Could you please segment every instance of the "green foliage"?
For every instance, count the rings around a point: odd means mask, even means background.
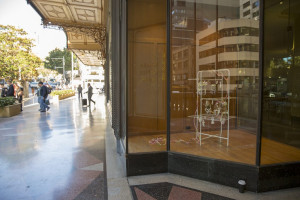
[[[52,96],[56,96],[56,95],[60,96],[65,95],[71,95],[69,96],[75,95],[75,94],[74,90],[55,90],[53,91],[52,91],[50,95]]]
[[[16,100],[16,98],[12,97],[2,97],[4,98],[0,98],[0,106],[1,108],[6,106],[15,104]]]
[[[62,74],[63,72],[63,68],[54,69],[56,68],[54,67],[63,67],[63,58],[62,60],[63,56],[65,60],[65,71],[67,71],[71,70],[72,65],[71,60],[71,51],[70,51],[65,48],[62,50],[57,48],[49,52],[49,56],[45,58],[45,60],[44,64],[45,68],[54,70],[58,71],[58,73]],[[75,54],[73,58],[74,64],[76,60]],[[58,58],[60,59],[57,59]]]
[[[40,67],[41,63],[41,59],[33,54],[31,50],[34,45],[32,39],[27,38],[27,33],[22,29],[18,29],[13,26],[5,26],[0,24],[0,64],[1,68],[0,73],[0,77],[14,80],[19,79],[19,71],[21,71],[21,81],[30,80],[38,75],[36,68]]]
[[[292,73],[292,70],[295,69],[295,66],[299,66],[300,64],[300,56],[295,56],[293,57],[287,57],[286,59],[280,58],[276,58],[270,61],[269,65],[266,65],[264,72],[264,76],[266,77],[279,78],[279,77],[283,78],[287,78],[289,73]]]

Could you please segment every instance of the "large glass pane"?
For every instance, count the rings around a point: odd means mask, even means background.
[[[128,149],[129,153],[160,151],[166,151],[166,100],[167,95],[166,86],[166,1],[160,0],[128,0]]]
[[[226,160],[250,164],[255,164],[258,100],[259,52],[259,7],[258,0],[171,0],[171,14],[171,81],[171,151],[185,153],[193,155]]]
[[[264,82],[263,105],[263,119],[262,136],[261,159],[261,164],[268,164],[300,161],[300,71],[300,0],[283,0],[279,1],[269,0],[265,0],[264,55]]]

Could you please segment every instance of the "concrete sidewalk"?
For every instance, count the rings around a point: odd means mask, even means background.
[[[50,112],[42,113],[38,111],[39,106],[34,106],[26,107],[20,115],[5,119],[0,119],[0,200],[15,200],[20,199],[37,200],[41,200],[96,199],[107,199],[107,190],[105,164],[105,134],[110,125],[106,119],[105,100],[104,95],[94,97],[97,101],[96,107],[87,108],[83,108],[80,102],[77,98],[70,98],[61,102],[56,105],[51,105]]]

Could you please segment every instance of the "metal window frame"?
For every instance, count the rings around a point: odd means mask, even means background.
[[[262,114],[263,92],[263,84],[264,78],[263,74],[264,70],[264,24],[264,0],[259,0],[259,10],[260,14],[259,19],[259,29],[260,33],[259,38],[259,86],[258,105],[258,109],[257,128],[256,149],[256,166],[260,166],[261,164],[261,149],[262,129]]]
[[[166,60],[167,58],[166,64],[167,74],[166,72],[167,88],[167,147],[166,151],[169,152],[170,150],[170,136],[171,132],[170,127],[170,121],[171,117],[170,112],[171,112],[170,108],[171,104],[171,15],[171,0],[166,0],[167,5],[166,20],[167,18],[166,25],[166,29],[167,49],[167,53]]]

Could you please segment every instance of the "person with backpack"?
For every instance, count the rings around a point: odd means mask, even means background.
[[[13,87],[12,81],[8,80],[10,81],[7,82],[9,86],[8,85],[8,89],[6,93],[6,97],[15,97],[15,93],[14,95],[15,91],[14,86]]]
[[[52,92],[52,87],[47,83],[45,85],[47,88],[48,95],[49,94]]]
[[[43,82],[39,82],[39,84],[38,84],[40,88],[39,93],[40,96],[39,97],[40,109],[41,107],[40,112],[46,112],[46,108],[47,110],[47,112],[50,108],[46,103],[46,102],[49,92],[48,88],[44,85],[43,86]]]

